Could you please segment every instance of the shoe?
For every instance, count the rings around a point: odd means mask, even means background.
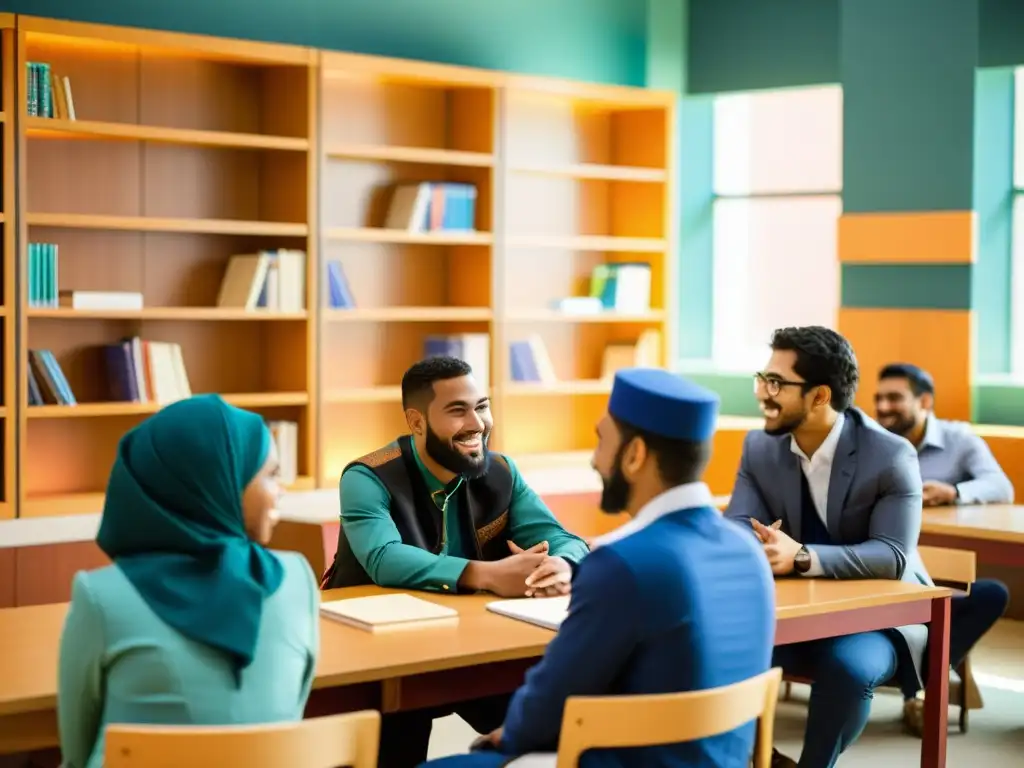
[[[779,752],[777,749],[773,748],[770,766],[773,768],[797,768],[797,762]]]
[[[922,738],[924,722],[924,699],[916,698],[905,701],[903,711],[903,724],[906,732],[918,738]]]

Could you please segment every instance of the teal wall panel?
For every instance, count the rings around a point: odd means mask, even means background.
[[[980,375],[1010,372],[1011,275],[1012,253],[1013,131],[1014,93],[1013,70],[1008,68],[978,70],[976,77],[974,145],[974,205],[978,218],[977,262],[973,271],[973,306],[977,311],[976,336],[976,370]]]
[[[710,358],[712,354],[713,322],[713,98],[709,96],[685,97],[681,102],[680,115],[681,144],[679,185],[681,245],[678,264],[679,350],[681,358]]]
[[[1024,387],[1000,384],[986,384],[975,386],[974,397],[974,414],[973,421],[977,423],[1019,426],[1024,426]]]
[[[966,210],[972,208],[972,179],[974,72],[977,60],[978,0],[841,0],[841,75],[844,94],[844,212]]]
[[[969,310],[971,306],[972,264],[870,264],[846,263],[841,266],[841,306],[845,308],[941,309],[948,310]]]
[[[377,0],[79,0],[0,0],[0,10],[49,17],[307,45],[316,47],[628,85],[645,84],[647,3],[636,0]]]
[[[839,81],[839,0],[690,0],[690,22],[688,44],[689,92],[695,94],[831,83]]]
[[[695,382],[716,392],[720,398],[719,413],[723,415],[755,417],[761,416],[758,402],[754,395],[752,374],[726,374],[695,372],[686,371],[683,375]]]
[[[979,64],[983,67],[1005,67],[1024,63],[1024,4],[1018,0],[980,0],[979,29]]]

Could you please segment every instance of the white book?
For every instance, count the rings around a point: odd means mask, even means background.
[[[568,613],[569,596],[560,596],[547,598],[524,598],[496,601],[486,604],[487,610],[518,620],[548,629],[557,631]]]
[[[433,628],[441,626],[452,626],[458,623],[459,615],[457,610],[403,593],[336,600],[322,603],[320,609],[321,615],[367,631],[376,632],[404,629]]]

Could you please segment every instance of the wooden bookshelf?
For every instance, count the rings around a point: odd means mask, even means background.
[[[557,379],[543,382],[514,381],[507,350],[499,359],[502,448],[526,466],[586,466],[596,442],[595,427],[607,404],[611,380],[602,377],[602,361],[607,344],[635,342],[645,330],[658,332],[654,365],[669,365],[676,338],[672,324],[675,281],[672,259],[675,247],[672,175],[674,103],[671,95],[650,91],[556,82],[538,78],[512,77],[503,92],[503,241],[500,278],[504,347],[537,336],[547,351]],[[592,271],[599,265],[619,262],[648,264],[650,272],[650,303],[639,310],[605,309],[596,314],[572,314],[554,308],[563,297],[588,295]]]
[[[132,337],[179,344],[192,393],[215,392],[270,419],[298,423],[297,487],[313,487],[317,474],[316,265],[316,52],[305,48],[22,17],[18,17],[16,71],[25,79],[28,62],[46,62],[54,75],[69,78],[76,115],[30,116],[24,92],[18,103],[20,247],[19,316],[20,516],[97,512],[120,436],[159,406],[152,403],[112,402],[102,347]],[[229,257],[280,248],[307,253],[303,311],[218,309],[217,294]],[[56,244],[60,290],[137,292],[143,295],[143,309],[73,309],[29,303],[28,243]],[[28,350],[52,350],[79,404],[75,405],[28,405]]]
[[[319,133],[321,156],[321,389],[322,395],[321,486],[335,486],[345,463],[408,432],[400,402],[400,380],[407,367],[423,356],[426,337],[438,334],[489,333],[493,351],[498,321],[494,299],[494,182],[496,150],[497,74],[429,64],[327,52],[321,53],[321,116]],[[392,191],[398,184],[460,181],[477,187],[474,231],[413,231],[385,228]],[[331,308],[329,265],[332,260],[340,263],[354,299],[354,308]]]
[[[16,442],[17,420],[15,406],[17,389],[16,298],[16,278],[18,222],[17,212],[15,134],[16,68],[15,61],[16,43],[15,18],[13,14],[2,13],[0,17],[0,132],[2,146],[0,158],[3,188],[0,213],[0,229],[2,233],[2,258],[0,270],[0,325],[2,329],[2,362],[0,366],[0,380],[2,387],[0,398],[0,427],[2,431],[2,455],[0,459],[0,520],[12,518],[16,515],[17,503],[18,452]]]

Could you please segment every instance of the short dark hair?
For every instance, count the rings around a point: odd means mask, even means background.
[[[906,379],[914,396],[919,397],[924,394],[934,395],[935,390],[932,376],[925,370],[913,364],[907,363],[891,363],[882,368],[879,374],[879,380],[898,378]]]
[[[642,439],[657,465],[659,477],[666,487],[671,487],[699,480],[701,475],[711,457],[711,441],[698,442],[665,437],[634,426],[617,418],[611,417],[620,432],[620,449],[636,438]]]
[[[858,363],[851,345],[842,335],[830,329],[820,326],[777,328],[772,335],[771,348],[776,351],[792,351],[796,353],[795,372],[806,382],[805,393],[815,386],[827,385],[831,391],[831,407],[838,412],[845,412],[851,405],[855,395],[859,379]]]
[[[403,410],[413,408],[424,412],[435,396],[433,386],[435,382],[466,376],[472,373],[472,367],[463,360],[448,356],[432,356],[415,363],[404,373],[401,384]]]

